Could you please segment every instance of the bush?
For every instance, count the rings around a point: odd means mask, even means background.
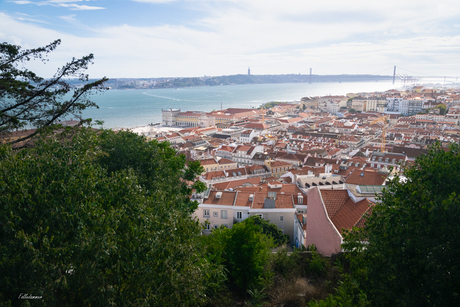
[[[274,247],[272,238],[263,234],[261,228],[255,224],[252,219],[248,219],[243,222],[236,224],[230,229],[224,227],[213,230],[209,236],[203,238],[204,242],[208,245],[209,256],[216,263],[222,264],[226,268],[227,286],[240,297],[246,297],[248,289],[256,289],[260,290],[270,283],[273,275],[269,268],[269,262],[272,248]]]
[[[326,272],[329,264],[328,263],[323,257],[316,252],[312,252],[312,256],[308,266],[308,272],[312,274],[317,277],[319,277],[323,276]]]
[[[281,248],[277,252],[273,254],[271,261],[271,268],[275,274],[281,277],[286,277],[292,275],[298,274],[299,264],[298,264],[300,259],[298,252],[294,252],[289,254],[286,248]]]
[[[348,274],[343,275],[343,280],[339,282],[339,285],[336,289],[336,293],[332,294],[328,296],[323,300],[318,301],[314,300],[309,302],[308,307],[361,307],[370,306],[370,302],[367,300],[367,296],[359,289],[358,285]]]
[[[293,307],[300,306],[298,307],[305,306],[306,302],[310,301],[312,299],[317,299],[321,296],[321,291],[317,287],[310,283],[310,281],[305,278],[299,277],[294,278],[284,279],[277,279],[274,286],[269,293],[269,296],[271,300],[271,304],[278,306],[291,306]]]

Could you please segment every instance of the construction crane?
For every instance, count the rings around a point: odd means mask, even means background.
[[[370,124],[372,125],[378,123],[383,123],[382,134],[381,151],[383,154],[385,151],[385,142],[386,132],[387,122],[389,118],[389,116],[387,115],[385,116],[384,116],[372,121]]]

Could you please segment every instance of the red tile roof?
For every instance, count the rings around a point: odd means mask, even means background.
[[[349,198],[347,190],[320,190],[322,198],[326,208],[327,213],[330,219],[332,220],[337,213]]]
[[[337,230],[342,234],[343,229],[349,230],[360,222],[364,213],[368,211],[369,207],[372,203],[366,198],[356,203],[354,203],[350,197],[341,207],[332,219],[331,219]]]
[[[355,169],[349,176],[346,180],[345,182],[348,184],[361,185],[382,185],[388,176],[387,174],[383,174],[375,171]]]
[[[223,190],[238,187],[243,186],[244,182],[253,185],[257,185],[261,183],[261,177],[253,177],[255,178],[251,178],[239,180],[234,180],[227,182],[217,183],[212,186],[217,190]]]
[[[229,206],[233,206],[234,200],[235,200],[236,192],[234,191],[221,191],[223,192],[215,191],[211,191],[208,198],[203,200],[203,204],[225,205]],[[220,198],[216,198],[216,193],[222,193]]]

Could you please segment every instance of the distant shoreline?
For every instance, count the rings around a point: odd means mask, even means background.
[[[268,84],[304,83],[312,84],[313,83],[336,83],[372,82],[387,81],[393,80],[393,76],[371,75],[303,75],[300,74],[296,75],[293,74],[289,75],[236,75],[212,77],[174,78],[116,78],[110,79],[106,84],[114,89],[121,89],[125,90],[138,89],[152,89],[175,88],[199,87],[214,86]]]

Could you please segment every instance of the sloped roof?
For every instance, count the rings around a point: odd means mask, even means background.
[[[384,174],[374,171],[355,169],[349,176],[346,180],[345,182],[348,184],[361,185],[382,185],[388,176],[387,174]]]
[[[203,204],[225,205],[229,206],[233,206],[234,200],[235,202],[236,192],[234,191],[221,191],[221,197],[217,199],[216,194],[220,191],[211,191],[208,197],[208,198],[203,200]]]
[[[252,177],[254,178],[250,178],[238,180],[234,180],[226,182],[219,183],[213,184],[213,187],[217,190],[223,190],[243,186],[243,184],[256,185],[260,184],[261,182],[261,177]]]
[[[373,203],[366,198],[356,203],[355,204],[350,197],[341,207],[337,213],[335,214],[334,218],[331,219],[337,230],[342,234],[343,228],[348,230],[355,226],[361,221],[363,225],[363,217],[362,219],[364,213],[369,210],[369,206]]]
[[[347,190],[320,190],[327,213],[331,221],[340,209],[345,203],[346,201],[350,199]]]
[[[219,165],[228,164],[232,164],[237,162],[234,161],[229,159],[223,158],[222,158],[217,162]]]

